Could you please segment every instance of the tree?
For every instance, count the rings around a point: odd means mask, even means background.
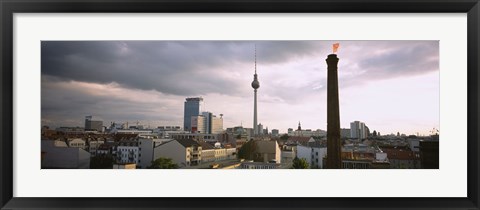
[[[289,138],[288,134],[283,134],[280,138],[281,140],[285,140],[285,141],[289,139]]]
[[[96,156],[91,158],[90,161],[90,169],[112,169],[113,167],[114,159],[109,155],[98,155]]]
[[[238,158],[240,159],[244,159],[253,160],[254,158],[254,154],[256,150],[256,144],[254,140],[250,140],[242,145],[238,152]]]
[[[309,168],[309,164],[307,162],[305,158],[298,159],[300,158],[296,157],[293,160],[292,170],[293,169],[307,169]]]
[[[179,166],[173,162],[173,160],[169,158],[165,158],[161,157],[151,162],[151,165],[148,167],[146,168],[151,169],[175,169],[179,168]]]

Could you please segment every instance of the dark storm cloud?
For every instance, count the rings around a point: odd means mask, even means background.
[[[318,67],[324,67],[323,58],[326,54],[330,53],[332,41],[200,41],[48,41],[42,43],[42,74],[54,76],[64,80],[71,80],[106,84],[114,82],[126,87],[145,90],[154,90],[164,93],[183,96],[202,95],[210,93],[231,94],[244,92],[244,81],[228,76],[229,69],[233,69],[242,64],[245,68],[241,74],[251,75],[253,69],[254,51],[254,45],[257,44],[257,57],[259,68],[263,68],[267,65],[284,63],[306,57],[311,57],[319,61]],[[359,84],[377,79],[384,79],[421,74],[438,69],[438,41],[340,41],[341,71],[357,70],[362,73],[349,75],[343,78],[348,85],[350,79],[355,80],[352,84]],[[322,84],[316,86],[326,87]]]
[[[254,52],[254,42],[213,42],[209,41],[199,42],[188,41],[178,42],[148,41],[130,41],[126,42],[108,41],[49,41],[42,43],[42,74],[58,77],[62,79],[106,84],[114,82],[126,87],[147,90],[156,90],[163,93],[186,96],[212,93],[229,94],[238,93],[241,85],[238,80],[227,77],[225,72],[218,72],[219,69],[232,68],[239,64],[249,62],[253,68]],[[285,62],[296,57],[310,54],[317,49],[310,44],[299,42],[258,42],[262,46],[258,53],[262,58],[261,63]],[[245,73],[251,74],[251,69],[245,69]]]
[[[306,56],[317,55],[323,47],[320,42],[304,41],[268,41],[264,42],[260,42],[259,45],[258,54],[261,55],[261,60],[258,60],[260,64],[265,63],[263,64],[281,63]]]
[[[92,94],[92,91],[96,91],[97,89],[76,83],[61,81],[58,78],[50,76],[42,76],[41,101],[41,109],[42,121],[51,126],[74,126],[83,125],[83,117],[88,115],[101,116],[102,119],[109,120],[103,123],[107,123],[113,121],[123,122],[123,120],[170,121],[180,120],[178,116],[181,109],[172,111],[167,109],[159,114],[165,104],[158,103],[158,100],[153,99],[149,102],[141,101],[137,100],[127,93],[123,96],[118,94],[118,90],[110,92],[117,94],[117,95],[99,94]],[[183,104],[180,98],[177,106]]]
[[[42,123],[53,125],[82,125],[84,115],[97,115],[108,121],[137,120],[151,120],[175,122],[182,120],[184,97],[214,94],[227,95],[240,98],[238,107],[250,107],[253,91],[250,86],[254,67],[254,45],[257,45],[257,62],[260,83],[259,98],[260,103],[278,103],[291,105],[309,103],[314,99],[324,103],[322,96],[326,89],[326,64],[325,59],[330,52],[333,41],[125,41],[47,41],[42,43],[41,65],[42,77]],[[339,88],[352,87],[377,81],[425,74],[439,69],[439,47],[437,41],[340,41]],[[106,94],[99,94],[112,85],[121,90],[134,90],[120,97]],[[146,93],[160,97],[154,100],[141,102],[131,99],[132,95]],[[212,104],[208,105],[213,112],[220,104]],[[228,119],[239,123],[244,119]],[[168,98],[176,104],[169,103],[162,97]],[[278,110],[279,114],[290,110]],[[231,103],[228,101],[220,101],[216,103]],[[80,85],[72,81],[85,82]],[[100,84],[101,88],[91,87]]]

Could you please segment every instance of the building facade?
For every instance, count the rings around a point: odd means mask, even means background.
[[[271,131],[271,135],[274,136],[279,136],[279,130],[277,129],[272,129]]]
[[[67,143],[69,147],[73,147],[85,149],[86,147],[86,141],[80,138],[74,138],[72,139],[67,139]]]
[[[255,162],[259,162],[270,163],[274,162],[275,163],[281,163],[281,150],[279,146],[277,141],[273,141],[255,140],[256,145],[256,149],[254,153]]]
[[[193,140],[189,139],[178,139],[176,140],[168,141],[154,148],[154,158],[155,160],[162,157],[165,158],[169,158],[181,168],[186,168],[186,167],[199,165],[202,161],[202,155],[201,157],[202,149],[201,145],[197,142]]]
[[[154,148],[159,145],[165,142],[173,140],[174,139],[160,139],[152,138],[140,137],[138,141],[139,152],[138,157],[139,155],[138,166],[140,168],[146,168],[150,166],[152,161],[154,161]]]
[[[93,156],[96,156],[98,148],[100,147],[100,145],[104,144],[104,141],[102,140],[96,139],[92,139],[88,141],[88,150],[93,158]]]
[[[203,98],[199,97],[194,97],[196,98],[186,98],[186,100],[184,103],[184,130],[187,131],[191,131],[191,122],[192,116],[198,116],[200,113],[201,105],[203,101]]]
[[[90,153],[81,148],[73,147],[68,147],[66,143],[62,141],[52,140],[41,140],[41,151],[42,155],[41,162],[41,169],[86,169],[90,168]]]
[[[117,163],[121,163],[122,164],[127,163],[131,163],[138,164],[139,160],[139,147],[137,146],[118,146],[116,150],[116,158]]]
[[[193,133],[176,133],[174,134],[170,134],[170,138],[178,140],[189,139],[193,139],[199,141],[203,141],[216,142],[219,140],[217,139],[218,135],[216,134],[211,134]]]
[[[352,130],[343,128],[340,130],[341,138],[351,138],[351,131]]]
[[[204,116],[200,115],[196,116],[192,116],[191,121],[191,132],[194,133],[203,133],[203,134],[207,133],[205,122],[206,120]]]
[[[350,123],[350,138],[360,139],[364,139],[367,137],[368,137],[367,129],[366,128],[365,123],[359,121],[355,121]]]
[[[212,134],[216,134],[223,133],[224,132],[223,127],[223,119],[222,115],[219,117],[218,117],[214,115],[211,121],[212,123],[211,128],[211,132]]]
[[[90,131],[97,131],[102,132],[104,131],[103,126],[103,121],[98,120],[94,120],[93,116],[86,116],[85,119],[85,130]]]
[[[192,116],[191,121],[191,133],[216,134],[223,133],[223,119],[222,117],[218,117],[212,113],[210,112],[202,112],[202,115],[194,116]]]
[[[302,158],[304,158],[307,162],[309,164],[310,168],[316,168],[320,169],[324,168],[323,161],[324,157],[326,157],[327,153],[327,148],[323,147],[312,147],[300,145],[297,145],[297,157],[301,159]]]

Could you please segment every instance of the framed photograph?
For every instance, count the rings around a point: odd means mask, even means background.
[[[274,209],[356,209],[385,208],[408,209],[478,209],[478,111],[479,9],[478,0],[446,1],[313,1],[301,2],[272,0],[251,2],[193,1],[41,1],[1,1],[1,82],[1,205],[2,209],[48,209],[57,208],[114,209],[118,208],[137,209]]]

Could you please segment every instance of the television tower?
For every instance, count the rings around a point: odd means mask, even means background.
[[[257,75],[256,62],[256,44],[255,46],[255,70],[254,79],[251,84],[251,85],[254,90],[254,113],[253,122],[254,136],[258,135],[259,131],[258,133],[257,116],[257,89],[260,87]]]

